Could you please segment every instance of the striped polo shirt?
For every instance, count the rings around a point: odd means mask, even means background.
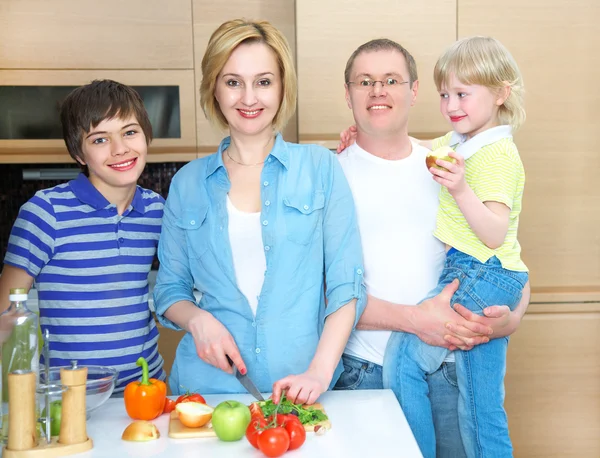
[[[495,255],[500,261],[503,268],[515,271],[528,271],[520,257],[521,248],[517,238],[519,218],[521,212],[525,178],[524,168],[516,146],[512,138],[512,129],[505,124],[487,130],[467,140],[454,131],[433,141],[434,149],[444,146],[450,146],[465,158],[465,179],[481,202],[491,201],[503,203],[510,209],[508,230],[503,244],[497,249],[488,248],[472,230],[457,204],[446,187],[442,186],[440,193],[440,202],[434,235],[444,243],[483,262]]]
[[[91,183],[82,173],[74,180],[39,192],[22,206],[11,232],[5,263],[26,270],[34,279],[38,292],[41,329],[50,331],[50,358],[52,366],[70,365],[71,360],[77,360],[79,365],[99,365],[115,367],[119,372],[116,392],[122,391],[126,384],[141,377],[141,368],[134,364],[141,355],[148,361],[151,377],[164,380],[163,360],[158,351],[158,331],[148,304],[148,274],[157,249],[165,200],[156,193],[138,186],[131,204],[122,215],[118,215],[116,205],[110,203]]]

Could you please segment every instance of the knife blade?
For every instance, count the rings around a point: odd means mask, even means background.
[[[259,401],[264,401],[264,399],[260,392],[256,387],[248,375],[241,374],[231,359],[227,354],[226,356],[229,363],[232,367],[234,372],[235,377],[237,378],[247,391]]]

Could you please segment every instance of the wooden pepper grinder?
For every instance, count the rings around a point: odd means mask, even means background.
[[[36,402],[35,398],[36,388],[36,374],[31,371],[23,371],[19,370],[8,374],[8,387],[9,405],[8,420],[9,424],[8,429],[7,449],[18,451],[28,450],[33,448],[37,445],[36,426]]]
[[[86,393],[87,367],[79,368],[76,361],[71,361],[72,365],[71,368],[61,368],[60,375],[62,385],[68,389],[62,393],[62,416],[58,443],[67,445],[83,443],[88,440],[86,429]]]

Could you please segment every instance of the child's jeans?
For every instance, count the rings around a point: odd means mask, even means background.
[[[504,381],[508,337],[493,339],[488,343],[475,346],[471,351],[455,351],[457,377],[460,395],[457,408],[461,435],[468,458],[480,457],[493,458],[512,457],[512,445],[509,437],[507,417],[503,407],[504,399]],[[384,387],[392,389],[397,397],[420,448],[424,458],[435,458],[436,443],[426,375],[435,372],[442,364],[450,352],[446,348],[427,345],[414,334],[393,332],[386,349],[383,370]],[[451,249],[448,254],[438,285],[425,299],[431,298],[439,294],[443,288],[458,277],[461,285],[452,298],[451,304],[459,303],[479,315],[483,315],[483,308],[492,305],[508,305],[512,311],[518,304],[522,295],[522,290],[528,279],[528,273],[503,269],[498,259],[494,256],[484,264],[467,254]]]

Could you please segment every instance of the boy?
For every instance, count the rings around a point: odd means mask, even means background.
[[[158,332],[148,304],[148,274],[157,248],[163,212],[164,198],[154,192],[137,186],[137,182],[145,166],[148,145],[152,139],[152,128],[140,96],[131,87],[109,80],[98,80],[76,89],[67,96],[61,108],[63,135],[69,154],[81,165],[83,172],[74,180],[36,193],[21,209],[11,232],[0,283],[0,312],[8,308],[9,288],[31,288],[34,281],[38,291],[41,329],[50,331],[50,366],[69,366],[71,360],[77,360],[79,365],[101,365],[115,367],[119,372],[115,394],[122,392],[126,384],[141,377],[141,367],[136,366],[136,361],[141,355],[148,361],[150,376],[164,380],[163,361],[157,348]]]

